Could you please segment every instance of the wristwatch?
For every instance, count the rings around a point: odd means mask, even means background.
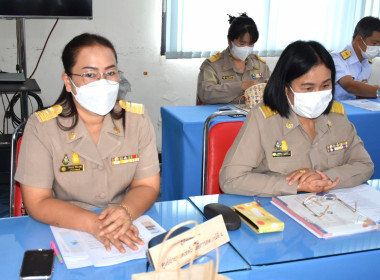
[[[377,94],[377,98],[380,98],[380,87],[378,87],[376,94]]]

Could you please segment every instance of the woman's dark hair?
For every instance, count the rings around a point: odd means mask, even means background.
[[[246,34],[247,33],[249,33],[251,41],[251,42],[256,43],[259,37],[259,33],[256,25],[253,19],[249,17],[248,17],[246,13],[242,13],[239,17],[236,17],[229,15],[229,20],[230,26],[228,32],[227,38],[231,41],[240,38]]]
[[[334,98],[335,86],[335,66],[332,58],[328,51],[319,43],[314,41],[296,41],[287,46],[281,55],[273,71],[265,88],[263,98],[265,105],[269,106],[272,110],[277,111],[283,117],[288,117],[290,113],[290,109],[286,95],[285,88],[295,79],[309,72],[311,68],[317,65],[323,64],[331,71],[332,89],[332,93],[333,97],[323,114],[327,114],[330,112]]]
[[[65,74],[72,74],[72,69],[76,63],[78,55],[82,48],[91,46],[100,45],[111,49],[115,56],[117,62],[117,55],[114,47],[111,42],[107,39],[101,36],[94,34],[84,33],[75,37],[65,46],[61,58],[63,63]],[[68,118],[74,118],[70,127],[64,126],[60,123],[58,117],[57,120],[58,125],[62,130],[67,131],[73,129],[77,125],[78,121],[78,112],[74,103],[72,94],[66,91],[66,87],[64,85],[62,91],[55,104],[60,104],[63,109],[59,117]],[[123,126],[125,123],[125,115],[124,110],[118,111],[117,112],[114,108],[111,112],[112,119],[123,119]]]
[[[359,35],[360,35],[365,39],[371,36],[372,36],[373,32],[377,31],[380,32],[380,19],[374,17],[368,16],[363,18],[357,23],[353,35],[353,41]]]

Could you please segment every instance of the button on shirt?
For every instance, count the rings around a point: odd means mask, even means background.
[[[335,52],[331,53],[333,59],[335,64],[336,70],[336,75],[335,99],[338,100],[356,99],[356,95],[348,92],[340,86],[338,82],[342,77],[347,76],[352,76],[355,81],[366,82],[369,78],[371,74],[371,65],[367,58],[360,62],[351,44],[346,47],[345,50],[349,50],[351,52],[351,56],[344,60],[340,52]]]

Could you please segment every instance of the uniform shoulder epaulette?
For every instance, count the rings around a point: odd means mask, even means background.
[[[45,122],[52,119],[57,117],[62,111],[62,106],[60,105],[55,105],[51,107],[34,113],[40,122]]]
[[[259,55],[255,54],[256,58],[260,60],[261,62],[266,63],[266,60],[260,57]]]
[[[368,62],[371,64],[373,64],[373,60],[372,59],[368,59]]]
[[[144,114],[144,108],[143,104],[134,103],[125,101],[126,100],[121,100],[120,99],[119,104],[125,111],[138,114]]]
[[[344,106],[342,105],[343,104],[335,101],[334,100],[332,107],[330,111],[331,112],[339,114],[344,114]]]
[[[211,62],[214,62],[220,59],[222,55],[222,53],[218,52],[218,53],[207,59]]]
[[[350,56],[351,58],[351,51],[347,49],[348,50],[345,50],[340,53],[343,59],[345,60],[349,58]]]
[[[278,114],[278,112],[277,111],[273,111],[270,107],[265,105],[261,105],[260,108],[261,111],[264,117],[264,118],[268,118],[276,114]]]

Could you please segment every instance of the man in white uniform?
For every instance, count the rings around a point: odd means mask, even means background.
[[[368,80],[371,74],[372,63],[372,59],[378,56],[380,52],[380,19],[369,16],[361,19],[356,26],[353,36],[352,44],[350,44],[342,51],[333,52],[332,54],[336,69],[336,83],[335,100],[343,100],[361,98],[375,98],[380,96],[380,89],[379,85],[372,85],[368,84]]]

